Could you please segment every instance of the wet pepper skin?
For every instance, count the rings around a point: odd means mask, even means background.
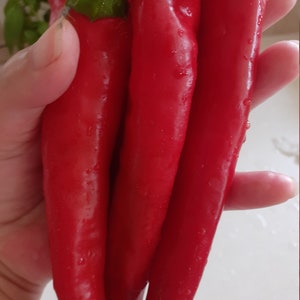
[[[124,300],[135,299],[146,284],[150,263],[159,239],[161,227],[164,220],[176,173],[180,155],[184,141],[192,97],[194,91],[197,69],[197,47],[196,32],[199,19],[200,1],[190,0],[179,1],[175,0],[154,1],[150,0],[131,0],[129,8],[129,13],[132,24],[133,32],[131,73],[129,89],[129,101],[125,124],[125,130],[120,157],[120,167],[115,184],[109,226],[106,275],[107,285],[107,299],[112,300]]]
[[[226,196],[232,180],[239,151],[245,137],[255,69],[261,31],[261,25],[265,4],[265,0],[202,0],[199,42],[198,80],[191,110],[190,121],[180,164],[162,236],[151,272],[147,300],[188,300],[193,299],[206,264],[208,256]]]
[[[53,271],[54,287],[60,300],[98,300],[105,299],[104,282],[104,268],[107,226],[106,227],[109,192],[109,171],[111,158],[120,121],[120,117],[126,95],[129,74],[130,38],[128,22],[120,18],[102,19],[91,23],[87,18],[71,10],[69,17],[78,34],[80,42],[80,55],[77,73],[74,80],[69,88],[63,96],[45,109],[42,125],[42,149],[44,173],[44,186],[52,265]]]

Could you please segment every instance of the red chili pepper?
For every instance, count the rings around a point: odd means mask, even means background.
[[[199,19],[200,8],[198,0],[170,1],[132,0],[129,11],[133,30],[132,60],[130,81],[128,110],[125,123],[125,132],[121,151],[120,166],[115,185],[109,226],[106,275],[107,283],[108,299],[124,300],[135,299],[145,285],[148,278],[148,269],[160,236],[161,227],[165,217],[185,136],[191,102],[194,90],[197,67],[197,48],[196,31]]]
[[[203,272],[226,196],[232,180],[239,151],[244,139],[247,124],[256,60],[261,32],[261,25],[265,4],[265,0],[213,0],[202,0],[199,40],[199,57],[198,80],[191,110],[190,121],[180,164],[167,217],[152,269],[147,300],[186,300],[193,299]]]
[[[107,208],[109,195],[110,165],[113,150],[120,121],[120,117],[126,95],[129,75],[130,39],[129,21],[119,16],[119,12],[112,10],[112,16],[91,22],[88,18],[75,11],[75,7],[70,12],[69,19],[74,26],[78,34],[80,42],[80,55],[77,73],[70,87],[62,97],[46,108],[43,116],[42,139],[42,150],[44,170],[44,186],[49,234],[54,286],[59,300],[96,300],[105,299],[104,282],[104,269],[107,227]]]
[[[51,10],[50,17],[50,24],[51,24],[61,16],[61,14],[66,2],[66,0],[48,0],[48,1],[50,5],[50,12]]]

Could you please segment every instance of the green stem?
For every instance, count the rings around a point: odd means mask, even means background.
[[[73,9],[77,12],[82,14],[88,17],[92,21],[103,18],[120,17],[124,17],[126,13],[126,4],[125,0],[68,0],[67,3],[68,6]]]

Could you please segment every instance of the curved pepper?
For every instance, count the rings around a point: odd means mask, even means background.
[[[195,94],[192,105],[190,120],[185,143],[166,220],[151,272],[147,300],[186,300],[193,299],[206,264],[208,256],[227,193],[231,183],[240,148],[244,140],[251,98],[252,89],[261,31],[261,25],[265,4],[265,0],[227,0],[202,0],[199,40],[199,53],[198,78]]]
[[[71,9],[69,17],[78,34],[80,42],[80,57],[76,75],[69,88],[60,99],[46,107],[43,117],[42,136],[42,151],[44,171],[44,187],[53,274],[54,288],[60,300],[98,300],[105,299],[104,282],[104,268],[107,226],[106,227],[109,194],[110,190],[110,164],[114,147],[128,85],[130,53],[130,30],[128,20],[118,17],[112,17],[90,22],[88,18]]]
[[[109,226],[107,260],[106,272],[108,299],[121,300],[135,299],[144,287],[148,278],[149,267],[160,236],[160,231],[164,220],[176,173],[180,155],[184,141],[197,70],[197,47],[196,32],[199,19],[200,1],[190,0],[181,1],[173,0],[154,1],[150,0],[131,0],[129,10],[133,31],[132,60],[129,93],[129,100],[125,123],[125,129],[120,158],[120,167],[114,188]]]

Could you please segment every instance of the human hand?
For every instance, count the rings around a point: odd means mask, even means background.
[[[51,278],[51,274],[42,187],[42,170],[39,146],[40,141],[39,131],[40,117],[45,106],[55,100],[67,89],[75,74],[79,52],[79,44],[77,35],[70,23],[61,19],[50,28],[37,44],[18,53],[0,68],[0,228],[0,299],[39,299],[46,282]],[[286,200],[295,194],[295,183],[289,178],[283,175],[266,172],[258,173],[240,173],[235,176],[234,182],[227,204],[228,209],[260,207],[276,204]],[[298,48],[296,44],[289,42],[281,42],[272,46],[260,55],[253,102],[253,108],[298,76]],[[269,0],[265,20],[265,27],[269,27],[286,13],[294,4],[295,0]]]
[[[19,52],[0,68],[0,210],[0,299],[39,299],[45,285],[51,278],[51,274],[42,187],[42,172],[40,148],[40,120],[42,112],[45,106],[59,97],[67,88],[75,75],[79,54],[79,42],[76,32],[69,22],[62,19],[55,23],[35,45]]]

